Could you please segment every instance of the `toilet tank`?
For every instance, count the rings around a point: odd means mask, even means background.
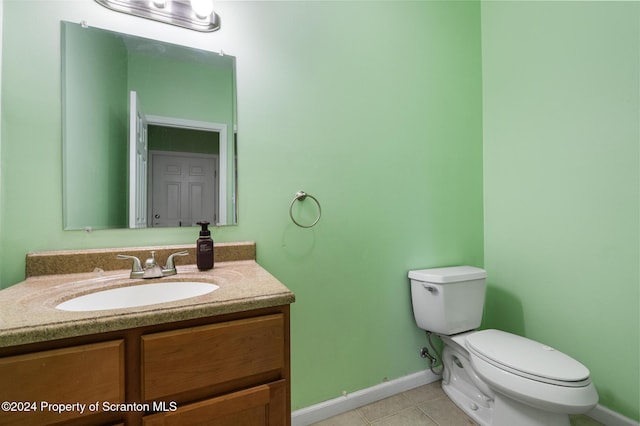
[[[485,296],[486,280],[486,270],[469,266],[454,266],[449,267],[415,270],[409,271],[414,317],[419,328],[443,335],[451,335],[475,329],[479,327],[482,317]]]

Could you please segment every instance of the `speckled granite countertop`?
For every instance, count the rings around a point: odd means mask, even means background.
[[[237,260],[239,261],[216,262],[214,270],[200,272],[195,265],[177,265],[178,275],[155,279],[129,279],[129,270],[34,276],[18,284],[0,291],[0,347],[4,347],[151,325],[225,314],[289,304],[295,301],[294,294],[253,260]],[[77,296],[101,290],[144,283],[144,284],[164,281],[198,281],[214,283],[221,288],[207,294],[178,301],[132,308],[85,312],[68,312],[55,309],[59,303]]]

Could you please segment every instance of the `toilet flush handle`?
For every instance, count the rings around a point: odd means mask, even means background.
[[[438,291],[436,287],[425,285],[427,284],[422,284],[423,288],[430,292],[430,293],[434,294],[434,295],[438,293]]]

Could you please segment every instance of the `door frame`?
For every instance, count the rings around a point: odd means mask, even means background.
[[[228,156],[230,151],[227,130],[227,124],[184,119],[175,117],[152,115],[146,115],[147,125],[153,125],[205,131],[216,132],[220,134],[218,170],[218,223],[227,223],[227,203],[228,183]]]
[[[147,177],[148,155],[147,134],[148,126],[147,117],[143,110],[140,98],[135,91],[130,91],[129,96],[129,107],[128,162],[128,187],[129,191],[128,198],[128,224],[129,228],[143,228],[147,227],[147,187],[148,175]]]

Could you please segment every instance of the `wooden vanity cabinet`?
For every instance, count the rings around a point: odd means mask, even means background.
[[[288,424],[287,417],[290,417],[287,408],[286,400],[287,394],[287,383],[285,379],[268,384],[257,386],[217,397],[186,405],[173,412],[160,413],[143,418],[143,426],[174,426],[197,425],[236,426],[283,425]]]
[[[106,342],[74,346],[0,358],[0,400],[3,404],[0,413],[0,425],[37,425],[52,424],[77,419],[88,418],[97,414],[101,405],[91,408],[96,401],[104,401],[115,404],[125,402],[124,340],[115,340]]]
[[[286,425],[286,420],[280,413],[286,410],[286,377],[283,373],[288,364],[286,355],[285,317],[283,312],[195,327],[144,335],[141,343],[142,365],[142,399],[147,402],[162,401],[169,406],[172,402],[180,408],[145,419],[143,425],[197,425],[206,424],[208,418],[214,425]],[[231,388],[240,389],[215,398],[209,398],[193,404],[181,405],[181,401],[227,391]]]
[[[92,402],[103,401],[134,403],[146,409],[111,413],[101,413],[86,417],[39,417],[44,413],[23,413],[19,418],[0,411],[0,425],[65,424],[171,426],[204,425],[227,426],[290,426],[290,356],[289,305],[145,327],[24,346],[17,351],[0,347],[0,399],[9,401],[21,399],[27,401]],[[56,347],[48,351],[24,352],[33,348],[40,349],[45,347]]]

